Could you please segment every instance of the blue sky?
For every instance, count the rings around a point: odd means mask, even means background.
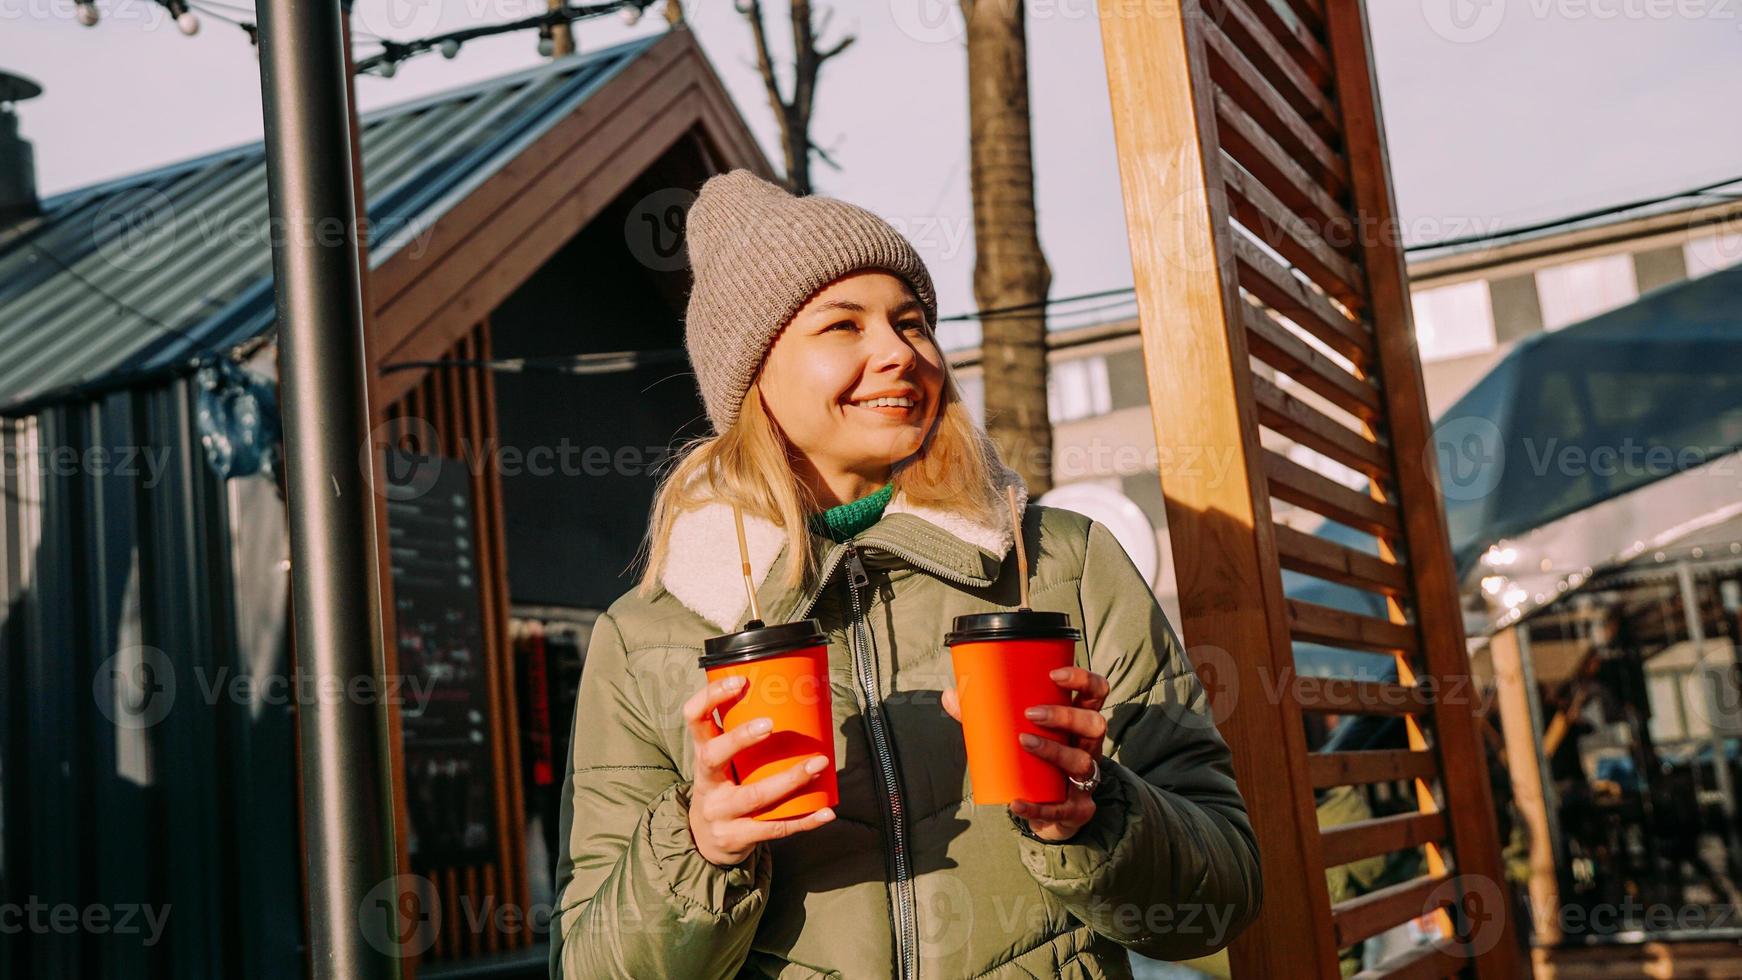
[[[1742,174],[1742,127],[1734,123],[1734,98],[1742,78],[1742,2],[1711,0],[1381,0],[1369,4],[1400,214],[1414,239],[1505,227]],[[93,29],[75,23],[70,0],[11,0],[0,8],[0,67],[40,81],[46,95],[20,106],[23,130],[36,146],[39,185],[46,195],[261,137],[258,64],[242,30],[207,14],[196,36],[184,37],[152,0],[97,0],[105,19]],[[815,167],[818,191],[866,205],[904,229],[927,258],[946,314],[972,309],[972,228],[967,165],[965,58],[958,11],[941,0],[882,0],[837,5],[823,40],[851,31],[859,40],[823,71],[813,136],[843,168]],[[1058,297],[1130,285],[1131,278],[1096,13],[1091,0],[1029,0],[1029,21],[1039,222]],[[362,78],[358,97],[365,110],[538,63],[533,33],[470,42],[452,62],[432,53],[405,64],[394,79]],[[775,125],[755,69],[749,28],[726,0],[688,3],[697,35],[771,159],[778,160]],[[544,0],[358,0],[358,30],[400,39],[525,16],[544,8]],[[613,17],[578,25],[583,50],[665,28],[657,8],[634,28]],[[783,50],[785,5],[768,3],[776,50]],[[236,0],[194,0],[227,15],[251,17]],[[1089,323],[1117,312],[1104,307],[1077,317]]]

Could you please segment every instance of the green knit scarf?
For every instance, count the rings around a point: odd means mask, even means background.
[[[893,481],[867,496],[832,507],[824,511],[810,515],[808,519],[810,528],[816,533],[837,542],[843,541],[869,528],[879,520],[894,491]]]

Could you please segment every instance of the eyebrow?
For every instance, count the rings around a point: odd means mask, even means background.
[[[859,313],[864,313],[868,310],[860,304],[845,300],[834,300],[821,303],[817,308],[818,312],[838,310]],[[891,310],[891,316],[898,316],[910,312],[923,312],[924,308],[920,302],[911,299],[902,303]]]

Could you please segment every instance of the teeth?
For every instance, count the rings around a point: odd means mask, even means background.
[[[913,399],[902,397],[883,397],[856,402],[865,407],[912,407],[915,403]]]

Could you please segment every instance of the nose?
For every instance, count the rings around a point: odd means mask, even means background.
[[[870,360],[872,368],[879,371],[891,370],[901,373],[911,369],[917,361],[918,356],[909,339],[892,324],[886,321],[869,334],[875,347]]]

